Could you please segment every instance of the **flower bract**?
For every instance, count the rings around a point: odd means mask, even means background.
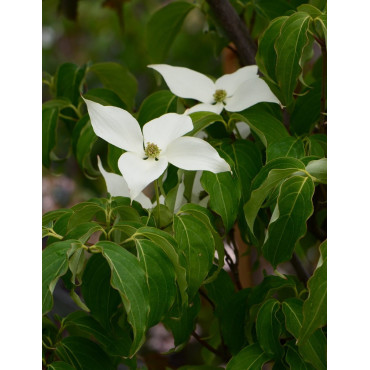
[[[160,73],[163,77],[172,93],[180,97],[193,99],[197,100],[201,103],[194,106],[187,110],[186,115],[198,111],[209,111],[219,114],[224,109],[231,112],[236,112],[241,111],[261,102],[281,103],[271,91],[266,82],[257,75],[258,67],[255,65],[243,67],[233,73],[224,75],[214,82],[208,77],[200,73],[184,67],[178,67],[162,64],[157,64],[147,66]]]
[[[201,139],[184,135],[193,130],[193,124],[190,116],[173,113],[168,113],[145,124],[142,131],[136,119],[128,112],[120,108],[112,106],[104,106],[98,103],[85,99],[92,126],[96,135],[108,142],[126,151],[118,160],[118,166],[128,186],[131,200],[135,199],[142,190],[149,184],[160,177],[170,163],[179,168],[186,170],[204,170],[216,173],[231,171],[229,164],[219,156],[218,152],[208,143]]]

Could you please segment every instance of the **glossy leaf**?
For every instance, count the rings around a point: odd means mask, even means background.
[[[120,294],[128,316],[128,320],[132,327],[134,335],[133,343],[129,354],[132,356],[139,350],[145,339],[145,332],[147,327],[149,311],[149,294],[145,272],[141,267],[136,257],[123,248],[114,243],[106,241],[107,242],[99,242],[94,246],[100,250],[110,266],[112,274],[111,281],[112,287],[118,290]]]
[[[314,177],[314,181],[317,182],[326,184],[327,182],[327,159],[325,158],[320,158],[322,159],[310,161],[306,166],[306,170],[310,175]]]
[[[58,67],[55,77],[55,89],[57,98],[68,98],[73,105],[77,106],[80,96],[80,92],[81,86],[85,78],[86,66],[80,67],[72,63],[64,63]]]
[[[137,119],[140,125],[142,126],[146,123],[166,113],[172,112],[176,112],[177,105],[176,102],[177,97],[167,90],[162,90],[154,93],[145,98],[141,105],[138,115]]]
[[[320,245],[322,264],[316,269],[313,275],[308,282],[308,287],[309,295],[303,306],[303,321],[301,330],[299,335],[298,342],[303,344],[315,331],[316,329],[324,326],[327,322],[327,260],[326,253],[327,243],[326,241]]]
[[[53,99],[45,102],[42,104],[42,109],[54,109],[54,108],[58,109],[62,109],[70,105],[71,105],[70,99],[61,97],[62,98],[57,99]]]
[[[269,356],[263,352],[257,343],[244,347],[236,356],[233,357],[227,365],[226,370],[260,370],[264,364],[270,360]]]
[[[85,302],[91,313],[105,329],[110,330],[111,326],[111,319],[117,311],[119,305],[122,301],[117,290],[113,289],[110,284],[111,272],[110,268],[107,262],[100,254],[98,254],[91,256],[88,261],[83,274],[83,279],[84,281],[81,287],[81,291]]]
[[[176,240],[181,251],[185,254],[188,288],[188,293],[189,299],[190,301],[197,291],[211,268],[215,250],[215,246],[211,231],[206,228],[193,217],[189,215],[175,215],[174,218],[173,228]]]
[[[83,334],[89,339],[92,335],[109,355],[115,356],[128,357],[130,347],[132,343],[129,332],[127,331],[119,337],[113,335],[112,331],[108,331],[101,326],[92,316],[82,311],[76,311],[66,317],[63,321],[64,327],[70,332],[77,329],[80,336]]]
[[[215,173],[217,174],[208,171],[204,171],[201,178],[201,183],[206,192],[210,195],[209,207],[215,212],[220,215],[223,221],[226,233],[230,230],[234,223],[237,216],[239,203],[241,195],[240,186],[236,177],[231,175],[229,172]]]
[[[140,239],[135,239],[138,258],[140,264],[145,273],[149,291],[149,299],[150,309],[148,323],[149,327],[153,326],[159,322],[167,311],[168,311],[174,302],[176,293],[176,281],[174,268],[170,260],[162,249],[150,240]]]
[[[58,344],[56,348],[56,352],[59,358],[72,365],[75,369],[82,370],[96,370],[100,369],[113,370],[114,368],[107,354],[103,351],[99,345],[92,341],[83,337],[71,336],[62,339]]]
[[[302,71],[301,60],[302,54],[305,47],[308,42],[308,36],[307,34],[310,20],[310,16],[306,13],[302,12],[296,12],[287,19],[285,21],[281,27],[280,34],[275,43],[275,49],[277,54],[276,65],[276,78],[282,93],[283,99],[283,104],[287,106],[293,101],[293,93],[297,84],[298,78]]]
[[[126,67],[120,64],[112,62],[105,62],[103,63],[97,63],[90,66],[89,70],[96,74],[99,79],[105,88],[111,90],[118,95],[121,100],[130,108],[134,107],[134,103],[137,90],[137,82],[135,78]]]
[[[290,259],[294,250],[294,247],[297,242],[306,232],[307,227],[306,222],[313,212],[313,208],[312,199],[314,191],[314,184],[310,177],[294,176],[284,182],[281,186],[276,205],[268,227],[265,241],[262,250],[264,257],[272,264],[274,268],[280,263]]]
[[[243,121],[247,123],[250,127],[252,131],[256,134],[265,146],[267,146],[278,140],[289,136],[287,131],[282,122],[269,112],[266,110],[262,109],[262,106],[256,105],[242,112],[238,113],[234,113],[229,117],[236,121]]]
[[[267,147],[266,154],[266,163],[274,159],[282,157],[291,157],[299,159],[305,156],[304,144],[302,140],[290,136],[275,142],[271,145]]]
[[[187,291],[186,271],[185,267],[186,265],[185,256],[183,252],[179,251],[178,246],[176,240],[172,236],[165,232],[156,228],[152,227],[143,227],[138,229],[136,233],[138,235],[142,235],[155,243],[159,247],[162,249],[171,262],[175,270],[177,282],[181,297],[183,303],[187,303],[187,296],[186,289]]]
[[[251,196],[247,203],[244,206],[244,211],[246,220],[249,227],[252,232],[255,219],[264,201],[271,192],[285,179],[289,177],[294,173],[305,168],[302,162],[293,158],[280,158],[271,161],[263,167],[254,180],[252,186],[252,191]]]
[[[65,237],[67,239],[77,239],[81,241],[81,243],[85,244],[93,234],[99,231],[104,233],[104,229],[98,223],[92,222],[86,222],[88,223],[83,223],[76,226],[67,233]]]
[[[105,209],[100,205],[94,202],[88,201],[90,202],[83,202],[76,205],[72,207],[73,213],[70,218],[68,224],[68,229],[71,229],[85,222],[92,221],[98,213],[105,214]]]
[[[225,124],[226,125],[225,121],[224,120],[220,115],[210,112],[195,112],[190,115],[190,116],[193,122],[194,129],[185,135],[188,136],[194,136],[212,124],[216,122],[221,122]]]
[[[326,369],[326,338],[321,329],[318,329],[308,338],[306,342],[298,346],[299,352],[305,361],[309,362],[317,369],[322,370]],[[290,298],[283,302],[282,307],[285,318],[287,331],[288,330],[297,340],[302,326],[303,318],[302,307],[303,309],[303,302],[296,298]]]
[[[180,30],[183,22],[189,12],[194,8],[193,4],[182,1],[171,3],[161,8],[151,16],[147,25],[147,42],[149,54],[153,62],[162,62],[166,55],[177,34]]]
[[[61,361],[57,361],[48,365],[47,370],[74,370],[75,368],[71,365],[65,362]]]
[[[299,353],[298,349],[299,348],[294,345],[294,341],[292,341],[287,343],[287,349],[285,359],[291,369],[304,370],[314,370],[313,366],[309,363],[305,362]]]
[[[261,306],[258,312],[256,323],[256,331],[259,345],[264,351],[268,355],[272,358],[277,359],[281,358],[284,352],[282,347],[280,343],[280,336],[282,332],[281,325],[277,317],[277,313],[280,308],[280,302],[275,299],[269,299]]]
[[[82,244],[76,240],[66,240],[57,242],[50,245],[45,248],[42,254],[42,311],[44,315],[51,310],[53,306],[53,294],[55,286],[61,276],[62,276],[68,271],[68,258],[71,252]]]
[[[103,88],[95,88],[89,90],[84,94],[84,98],[98,103],[105,106],[114,106],[127,110],[127,106],[122,100],[117,93],[112,90],[107,89]]]

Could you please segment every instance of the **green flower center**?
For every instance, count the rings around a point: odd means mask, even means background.
[[[216,91],[213,95],[213,96],[215,100],[215,102],[219,103],[224,101],[227,96],[227,94],[225,90],[218,89],[220,90],[216,90]]]
[[[147,143],[145,150],[145,153],[148,158],[153,158],[157,159],[161,151],[156,144],[148,142]]]

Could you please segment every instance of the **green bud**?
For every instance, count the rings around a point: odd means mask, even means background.
[[[148,158],[158,158],[159,155],[161,151],[156,144],[148,142],[147,143],[145,150],[145,153]]]
[[[225,90],[216,90],[216,91],[213,95],[213,96],[215,100],[215,102],[220,103],[218,102],[223,102],[227,96],[227,94]]]

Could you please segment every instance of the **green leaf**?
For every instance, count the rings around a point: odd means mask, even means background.
[[[275,299],[269,299],[261,306],[258,312],[256,323],[256,331],[259,344],[266,354],[272,358],[277,359],[281,358],[284,352],[283,348],[280,343],[280,336],[282,333],[282,328],[280,323],[277,317],[277,313],[280,309],[280,302]]]
[[[188,289],[189,301],[193,298],[212,266],[212,263],[215,251],[215,245],[211,231],[198,221],[197,219],[190,215],[175,215],[174,218],[173,228],[175,236],[179,249],[185,254]]]
[[[214,218],[210,211],[203,207],[196,204],[188,203],[181,207],[177,214],[185,213],[193,216],[203,223],[205,227],[211,231],[216,249],[218,254],[218,266],[216,270],[202,283],[207,284],[214,280],[224,265],[224,260],[225,254],[223,241],[216,230],[214,224]]]
[[[295,176],[285,181],[281,186],[277,203],[270,221],[264,244],[262,250],[264,257],[272,264],[274,268],[280,263],[290,259],[294,250],[294,247],[298,240],[305,234],[307,229],[306,222],[313,212],[313,208],[312,199],[314,191],[314,184],[310,177]]]
[[[221,122],[225,125],[227,124],[226,123],[223,118],[219,115],[214,113],[208,112],[195,112],[191,114],[190,115],[190,116],[193,122],[193,126],[194,126],[193,130],[186,134],[186,136],[195,136],[195,135],[209,126],[213,123],[217,122]]]
[[[127,106],[115,92],[111,90],[103,88],[94,88],[96,89],[92,89],[88,90],[89,91],[84,94],[84,98],[98,103],[105,106],[114,106],[127,110]]]
[[[104,233],[104,229],[98,224],[94,222],[89,222],[85,223],[79,224],[72,229],[65,235],[65,239],[77,239],[81,241],[81,243],[85,244],[88,241],[92,234],[96,232],[101,231]]]
[[[327,17],[326,13],[324,14],[322,14],[315,19],[314,20],[314,27],[316,31],[316,33],[320,39],[325,41],[325,45],[327,45]]]
[[[323,134],[316,134],[308,137],[309,141],[309,154],[321,157],[326,157],[327,153],[327,136]]]
[[[94,254],[88,261],[83,274],[83,278],[84,282],[81,287],[81,291],[85,302],[91,313],[105,329],[110,330],[111,328],[111,319],[117,311],[119,305],[122,301],[117,290],[113,289],[110,284],[111,272],[110,268],[106,260],[99,254]]]
[[[120,294],[128,316],[128,320],[132,327],[134,335],[133,343],[130,352],[131,357],[139,350],[145,339],[145,333],[147,326],[149,311],[149,294],[146,277],[145,273],[135,256],[115,243],[106,241],[99,242],[94,246],[98,248],[106,259],[112,271],[111,283],[112,287],[118,290]]]
[[[53,292],[56,284],[61,276],[62,276],[68,271],[68,258],[72,251],[79,247],[82,244],[76,240],[67,240],[53,243],[45,248],[42,254],[42,309],[43,315],[49,312],[53,306]]]
[[[55,146],[56,142],[56,131],[58,119],[58,115],[59,111],[58,108],[50,108],[42,110],[42,164],[48,169],[50,165],[50,154]]]
[[[301,12],[305,12],[311,16],[311,18],[315,18],[321,15],[322,15],[322,13],[319,9],[314,6],[310,4],[303,4],[298,7],[297,6],[297,11]]]
[[[62,96],[62,98],[50,100],[42,104],[42,109],[62,109],[72,104],[68,98],[63,98]]]
[[[172,112],[176,112],[177,105],[176,100],[177,97],[167,90],[162,90],[154,93],[145,98],[141,105],[138,115],[137,119],[141,127],[146,123],[152,120],[161,116],[166,113]]]
[[[82,311],[76,311],[67,316],[63,321],[63,325],[69,332],[78,330],[78,335],[85,334],[88,339],[92,336],[102,345],[106,353],[113,356],[127,357],[129,354],[129,350],[132,343],[129,330],[122,335],[118,337],[112,331],[108,331],[101,326],[93,317]]]
[[[70,218],[68,224],[68,229],[71,229],[83,223],[88,222],[93,220],[98,213],[105,214],[105,209],[100,205],[94,202],[83,202],[76,205],[72,207],[73,213]]]
[[[208,171],[204,171],[201,177],[201,183],[206,192],[210,195],[209,207],[215,212],[220,215],[223,221],[226,233],[231,229],[237,216],[239,203],[241,195],[240,186],[237,178],[228,172],[214,173]]]
[[[95,179],[96,177],[100,175],[100,172],[96,170],[92,164],[91,159],[91,154],[93,146],[97,142],[98,138],[95,133],[91,125],[87,123],[81,130],[78,137],[76,145],[76,158],[79,165],[83,171],[85,175],[89,178]]]
[[[320,158],[322,159],[310,161],[306,166],[306,170],[310,175],[314,177],[314,181],[315,181],[326,184],[327,182],[327,159],[325,158]]]
[[[266,154],[266,163],[274,159],[281,157],[291,157],[299,159],[305,156],[304,144],[302,140],[290,136],[275,142],[271,145],[267,147]]]
[[[173,264],[176,274],[177,283],[182,301],[185,305],[187,302],[187,296],[186,292],[187,288],[186,273],[186,268],[185,270],[186,263],[185,256],[183,252],[179,250],[176,240],[172,236],[165,232],[156,228],[147,226],[141,228],[137,230],[136,234],[144,236],[155,243],[159,247],[161,248]]]
[[[75,368],[71,365],[65,362],[61,361],[57,361],[48,365],[47,370],[75,370]]]
[[[242,191],[241,198],[243,204],[250,198],[251,186],[252,181],[258,173],[262,166],[262,160],[260,151],[253,142],[245,140],[237,140],[230,144],[228,143],[222,144],[221,150],[231,157],[235,164],[235,171]]]
[[[305,362],[299,353],[298,348],[298,347],[294,345],[294,341],[291,341],[287,343],[287,350],[285,358],[286,361],[290,367],[290,369],[305,370],[314,370],[314,369],[311,364]]]
[[[305,47],[309,40],[307,34],[311,17],[306,13],[302,12],[298,12],[287,18],[281,27],[280,34],[275,43],[275,49],[277,54],[276,67],[276,79],[281,90],[283,99],[282,103],[288,107],[293,101],[293,93],[297,84],[300,75],[302,71],[301,58]]]
[[[312,364],[317,370],[326,369],[326,338],[321,329],[318,329],[308,338],[306,342],[298,346],[300,353],[304,360]],[[302,307],[303,309],[303,302],[296,298],[290,298],[283,302],[282,307],[285,316],[286,328],[297,340],[302,326],[303,318]]]
[[[85,78],[86,66],[80,67],[72,63],[64,63],[58,67],[55,77],[55,89],[57,98],[68,98],[73,105],[77,106],[80,95],[81,87],[83,82]]]
[[[149,55],[153,62],[162,62],[166,56],[169,49],[181,27],[184,20],[189,12],[194,8],[193,4],[181,1],[177,2],[171,3],[160,9],[151,16],[147,25],[147,43]]]
[[[95,73],[105,88],[111,90],[118,95],[121,100],[131,109],[133,108],[137,91],[137,83],[136,79],[130,72],[126,67],[120,64],[112,62],[106,62],[102,63],[96,63],[89,67],[89,71]]]
[[[255,343],[244,348],[235,356],[229,362],[226,367],[226,370],[260,370],[264,364],[270,360],[269,356],[263,352],[259,345]]]
[[[244,211],[246,220],[249,227],[252,232],[255,219],[264,201],[271,192],[284,180],[299,170],[304,170],[304,164],[300,161],[296,159],[286,157],[288,158],[280,158],[270,161],[264,166],[256,177],[252,184],[252,190],[251,197],[248,202],[244,206]]]
[[[322,93],[321,80],[320,80],[313,83],[308,89],[304,91],[304,95],[297,97],[294,107],[293,111],[290,118],[290,129],[293,134],[300,135],[307,134],[311,132],[314,127],[314,124],[318,121],[320,117],[321,105],[321,97]]]
[[[275,71],[277,55],[274,46],[276,40],[279,35],[281,28],[283,24],[288,18],[287,16],[283,16],[272,20],[269,24],[267,28],[261,36],[260,36],[258,44],[258,50],[256,56],[256,62],[260,70],[270,83],[271,82],[276,85],[276,75]]]
[[[50,222],[55,221],[56,221],[62,216],[69,213],[73,213],[74,212],[70,209],[57,209],[59,210],[52,211],[45,213],[42,217],[42,225],[44,226],[48,226]]]
[[[163,322],[167,328],[171,330],[174,338],[175,350],[179,349],[184,346],[189,339],[190,335],[195,329],[196,322],[196,318],[199,312],[201,307],[201,303],[200,298],[198,292],[194,297],[191,303],[184,306],[178,299],[167,315]]]
[[[295,10],[297,4],[301,3],[305,0],[295,0],[291,1],[287,0],[254,0],[253,3],[256,12],[269,20],[275,20],[273,19],[290,11]]]
[[[327,324],[327,259],[326,254],[327,242],[325,241],[320,245],[321,255],[323,260],[321,265],[316,269],[313,275],[308,282],[308,287],[309,295],[303,306],[303,321],[301,330],[299,335],[298,342],[303,344],[315,331],[318,328],[320,328]]]
[[[92,341],[83,337],[71,336],[62,339],[58,344],[56,348],[56,353],[60,359],[72,365],[75,369],[82,370],[98,370],[100,369],[113,370],[114,368],[107,354],[103,351],[99,345]]]
[[[145,273],[149,291],[149,299],[150,309],[148,323],[149,327],[156,325],[160,321],[170,308],[174,302],[176,294],[175,272],[174,267],[164,251],[156,244],[150,240],[140,239],[135,239],[138,258],[140,264]]]
[[[231,114],[230,119],[237,121],[241,121],[245,122],[249,125],[252,130],[259,138],[265,146],[267,146],[278,140],[289,136],[287,131],[282,122],[269,112],[265,109],[262,109],[264,105],[258,104],[254,106],[243,111],[239,113],[235,113]]]

